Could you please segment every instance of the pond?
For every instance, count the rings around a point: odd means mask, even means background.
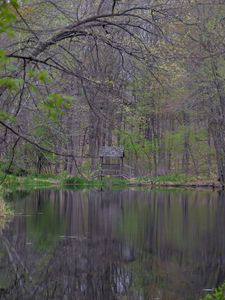
[[[6,225],[1,234],[0,241],[0,299],[66,299],[109,300],[114,299],[145,300],[196,300],[205,294],[205,290],[213,288],[225,280],[225,200],[223,192],[176,190],[154,190],[128,189],[126,190],[85,190],[81,191],[45,190],[16,192],[5,195],[5,200],[11,203],[15,213],[13,219]]]

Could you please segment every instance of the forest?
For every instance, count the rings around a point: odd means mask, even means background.
[[[1,178],[6,174],[14,174],[20,176],[31,174],[65,174],[71,176],[91,176],[99,166],[99,150],[101,146],[123,146],[125,150],[125,161],[134,171],[134,177],[178,175],[193,176],[218,180],[224,185],[225,177],[225,62],[224,48],[225,6],[223,0],[65,0],[31,0],[27,1],[0,0],[0,160]]]
[[[113,300],[225,300],[225,190],[225,0],[0,0],[0,300],[24,299]]]

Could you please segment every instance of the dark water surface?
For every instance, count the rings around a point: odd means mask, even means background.
[[[140,300],[145,299],[156,300],[193,300],[198,299],[205,293],[204,289],[215,287],[225,279],[225,198],[223,193],[205,191],[201,192],[191,191],[170,191],[166,190],[156,191],[146,191],[129,189],[120,191],[99,191],[95,190],[77,191],[65,191],[47,190],[28,192],[20,192],[6,195],[5,199],[11,202],[15,210],[15,216],[2,232],[0,239],[0,299],[69,299],[106,300],[117,299]]]

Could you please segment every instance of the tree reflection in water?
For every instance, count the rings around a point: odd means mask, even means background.
[[[204,288],[212,288],[225,279],[225,238],[223,232],[225,225],[225,213],[224,194],[215,192],[173,191],[140,191],[130,189],[121,191],[98,191],[94,190],[77,192],[69,191],[40,191],[11,194],[9,199],[14,201],[16,214],[13,220],[3,233],[1,237],[0,250],[0,291],[1,299],[103,299],[135,299],[191,300],[199,298]]]

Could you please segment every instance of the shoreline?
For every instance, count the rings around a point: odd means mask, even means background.
[[[198,190],[199,189],[217,191],[224,190],[221,184],[212,179],[209,180],[196,178],[191,178],[179,177],[173,177],[174,181],[169,180],[165,180],[165,178],[161,177],[142,178],[140,177],[130,179],[112,178],[105,178],[102,180],[95,179],[95,180],[79,177],[66,177],[50,175],[49,178],[47,175],[41,176],[35,176],[19,177],[8,175],[4,183],[0,186],[0,190],[3,189],[29,188],[33,189],[44,188],[71,188],[78,189],[92,188],[129,187],[142,187],[154,189],[155,188],[173,188],[194,189]]]

